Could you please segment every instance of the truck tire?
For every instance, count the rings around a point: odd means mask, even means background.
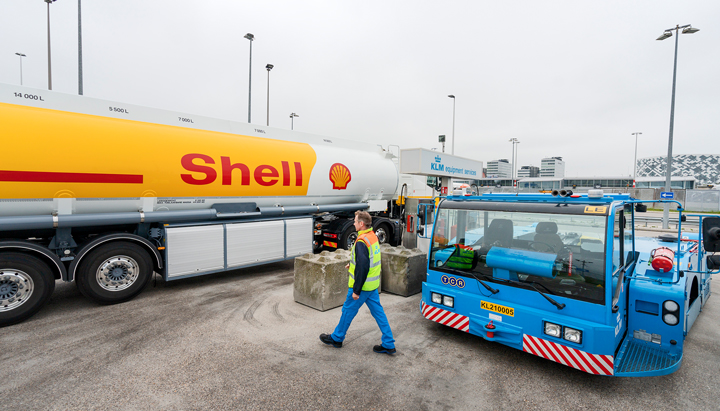
[[[25,320],[35,314],[47,303],[55,288],[55,278],[50,268],[41,260],[35,256],[12,252],[0,253],[0,327],[15,324]]]
[[[378,238],[378,242],[381,244],[390,243],[392,235],[392,230],[388,223],[382,223],[377,226],[375,233]]]
[[[354,225],[349,225],[340,237],[340,241],[338,245],[339,249],[351,250],[354,244],[357,239],[357,232],[355,229]]]
[[[113,304],[127,301],[138,295],[144,288],[152,276],[153,272],[153,265],[150,256],[141,246],[127,242],[112,242],[98,247],[87,254],[79,264],[75,281],[80,292],[88,298],[101,304]]]

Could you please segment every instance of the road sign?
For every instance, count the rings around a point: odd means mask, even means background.
[[[661,199],[674,199],[674,193],[672,192],[661,192],[660,195]]]

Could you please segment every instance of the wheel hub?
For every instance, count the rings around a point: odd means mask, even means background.
[[[350,250],[355,243],[357,239],[357,233],[353,233],[349,235],[347,239],[347,244],[346,249],[349,250]]]
[[[376,231],[376,235],[378,238],[378,242],[382,244],[383,244],[387,242],[387,234],[385,230],[386,229],[381,228]]]
[[[32,294],[34,289],[34,284],[30,275],[22,271],[9,269],[0,270],[0,312],[5,311],[9,311],[17,308],[26,302]]]
[[[136,260],[127,256],[114,256],[105,260],[99,267],[96,274],[97,283],[102,288],[109,291],[121,291],[133,285],[136,281],[139,275],[139,266]]]

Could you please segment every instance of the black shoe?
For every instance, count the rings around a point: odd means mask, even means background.
[[[341,348],[343,343],[335,341],[329,334],[321,334],[319,338],[324,343],[328,345],[331,345],[336,348]]]
[[[381,345],[377,345],[373,347],[373,351],[376,353],[384,353],[390,355],[397,353],[395,348],[387,348]]]

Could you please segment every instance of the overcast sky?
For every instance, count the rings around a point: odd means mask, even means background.
[[[447,134],[446,152],[450,152],[454,103],[447,94],[456,95],[455,153],[482,162],[512,157],[511,137],[519,139],[517,164],[539,166],[541,157],[563,156],[568,176],[632,175],[635,140],[631,133],[639,131],[638,158],[667,154],[675,37],[662,41],[655,40],[666,28],[688,24],[700,29],[699,33],[680,35],[673,153],[720,153],[720,0],[569,1],[355,1],[130,0],[116,1],[82,0],[84,94],[91,97],[245,122],[248,114],[249,41],[242,37],[247,33],[255,34],[252,50],[252,123],[266,124],[267,63],[275,64],[270,76],[270,126],[290,129],[290,112],[296,112],[295,130],[404,148],[439,148],[438,135]],[[42,0],[0,0],[0,83],[20,83],[19,51],[27,55],[23,60],[23,83],[31,88],[47,88],[47,4]],[[78,92],[78,0],[59,0],[50,6],[53,90],[68,93]]]

